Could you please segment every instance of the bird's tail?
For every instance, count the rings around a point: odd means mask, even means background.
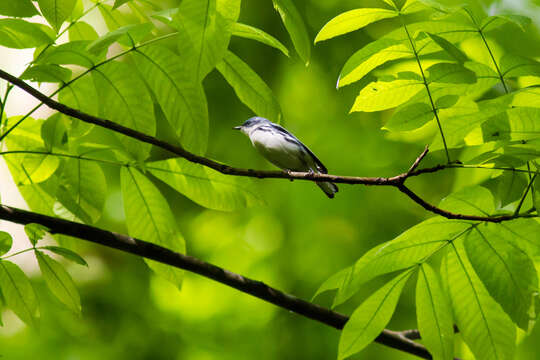
[[[329,198],[334,198],[334,194],[338,192],[338,188],[334,183],[328,182],[317,182],[316,184],[322,189]]]

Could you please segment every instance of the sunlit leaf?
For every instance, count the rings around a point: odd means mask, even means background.
[[[47,119],[43,124],[41,128],[41,136],[48,151],[51,151],[55,148],[64,148],[67,142],[67,122],[61,114],[57,113]]]
[[[439,205],[443,209],[456,213],[483,216],[490,216],[494,211],[494,200],[489,190],[480,186],[469,186],[444,198]]]
[[[93,67],[99,60],[101,55],[97,56],[87,51],[87,46],[92,42],[84,40],[80,40],[76,41],[73,41],[56,46],[51,46],[41,54],[37,60],[41,64],[78,65],[87,68]]]
[[[275,48],[281,51],[284,55],[289,56],[289,52],[287,48],[278,40],[272,36],[262,30],[255,27],[240,23],[234,23],[232,30],[232,35],[255,40],[267,45]]]
[[[353,313],[343,329],[340,339],[338,353],[338,360],[345,359],[359,352],[373,341],[381,332],[390,320],[394,312],[403,288],[413,271],[409,270],[399,275],[382,287],[364,301]]]
[[[75,285],[71,277],[63,267],[62,265],[47,255],[39,251],[35,251],[36,257],[43,277],[48,287],[55,296],[71,310],[77,313],[81,311],[80,297]]]
[[[43,246],[39,248],[44,249],[45,249],[63,257],[66,259],[81,265],[88,266],[87,262],[79,255],[71,250],[66,248],[57,246],[51,246],[53,245],[49,246]]]
[[[125,38],[132,45],[134,45],[142,39],[152,31],[154,27],[151,23],[145,23],[139,24],[128,25],[107,33],[103,36],[95,40],[87,46],[87,50],[91,53],[95,54],[99,54],[104,51],[108,49],[110,45],[122,38]]]
[[[0,45],[10,48],[22,49],[27,48],[32,48],[52,42],[52,37],[49,33],[44,25],[29,22],[19,19],[0,19]]]
[[[480,26],[483,31],[487,31],[495,29],[500,26],[506,23],[512,23],[516,25],[523,31],[525,31],[525,28],[531,23],[531,19],[526,16],[514,14],[500,14],[492,16],[484,18]]]
[[[479,226],[469,233],[465,241],[465,247],[470,261],[479,277],[492,297],[497,301],[516,324],[524,330],[528,330],[530,317],[529,312],[534,300],[538,295],[538,278],[534,264],[526,253],[501,235],[500,224],[484,224],[483,226]]]
[[[14,17],[31,17],[38,14],[38,13],[31,0],[21,0],[11,1],[0,1],[0,15],[4,15]]]
[[[55,64],[48,64],[44,65],[35,65],[26,69],[20,77],[21,79],[25,79],[37,82],[53,82],[65,83],[69,81],[71,77],[72,71],[68,69]]]
[[[489,294],[471,266],[465,252],[462,242],[457,241],[449,248],[443,264],[443,270],[446,274],[450,291],[456,323],[463,339],[477,359],[512,359],[515,348],[516,329],[511,320]]]
[[[361,285],[381,275],[404,269],[425,261],[435,252],[447,245],[451,241],[471,230],[471,224],[465,222],[453,221],[436,217],[425,221],[409,229],[393,240],[384,243],[372,249],[365,254],[352,266],[339,289],[334,302],[334,307],[346,301],[358,291]]]
[[[13,240],[10,234],[4,231],[0,231],[0,255],[3,255],[8,252],[11,248],[13,241]]]
[[[41,12],[46,19],[56,30],[58,32],[63,23],[71,14],[74,9],[77,0],[37,0]]]
[[[177,158],[148,163],[147,168],[152,174],[179,192],[201,205],[213,209],[225,211],[230,211],[252,206],[261,203],[261,200],[257,193],[256,189],[249,179],[245,179],[227,176],[209,168],[188,161],[184,159]]]
[[[68,32],[70,41],[87,40],[91,41],[96,40],[99,36],[93,27],[89,24],[83,21],[78,21],[69,28]]]
[[[379,81],[371,83],[361,90],[350,112],[362,111],[371,112],[385,110],[401,105],[416,94],[424,89],[424,83],[417,80],[397,80],[388,82]]]
[[[451,307],[447,296],[444,292],[438,276],[428,263],[423,263],[419,269],[416,291],[416,303],[418,327],[421,336],[424,343],[432,355],[434,359],[447,360],[453,359],[454,341],[453,316]]]
[[[67,87],[60,91],[58,97],[60,102],[66,105],[86,113],[97,116],[99,115],[99,108],[97,90],[91,76],[87,75],[79,78]],[[95,125],[87,123],[75,118],[70,118],[69,134],[72,136],[82,136],[87,134]]]
[[[449,41],[442,37],[438,35],[430,33],[426,33],[432,40],[444,50],[453,58],[460,63],[464,63],[468,60],[467,56],[453,44]]]
[[[141,73],[154,93],[158,102],[161,106],[170,125],[179,134],[182,146],[191,151],[200,154],[205,153],[208,139],[208,115],[206,98],[201,85],[194,83],[181,65],[183,60],[167,48],[159,46],[145,46],[134,53],[134,58]]]
[[[410,131],[419,128],[434,118],[432,106],[425,103],[414,103],[412,104],[407,104],[403,107],[397,109],[389,121],[385,125],[383,128],[392,131]]]
[[[324,26],[317,35],[315,39],[315,43],[348,33],[362,28],[374,22],[384,19],[398,16],[397,11],[377,8],[361,8],[342,13],[331,20],[326,24]]]
[[[134,74],[135,68],[123,62],[111,61],[104,65],[93,71],[93,76],[96,86],[99,90],[99,97],[101,113],[104,117],[131,129],[153,136],[156,131],[156,122],[154,117],[153,104],[151,96],[143,80],[136,74]],[[148,157],[150,149],[150,144],[144,144],[137,140],[118,134],[119,139],[132,157],[138,160],[143,160]]]
[[[370,43],[365,46],[350,57],[347,61],[340,73],[338,83],[338,88],[360,80],[372,70],[381,65],[389,61],[404,58],[411,57],[413,54],[411,50],[399,40],[383,38]]]
[[[104,173],[100,166],[95,162],[70,158],[65,161],[60,177],[60,183],[57,195],[59,201],[71,212],[79,218],[88,223],[96,222],[100,217],[105,202],[105,198],[107,191],[107,185]]]
[[[185,253],[185,242],[177,227],[175,219],[166,200],[152,182],[145,176],[137,170],[133,168],[121,168],[121,186],[124,203],[124,209],[126,216],[126,224],[130,235],[137,238],[160,245],[181,253]],[[177,286],[181,285],[183,276],[183,272],[177,268],[150,260],[146,260],[151,269]]]
[[[272,121],[279,122],[281,117],[281,112],[280,107],[272,91],[260,77],[243,61],[233,53],[228,51],[222,61],[217,66],[218,70],[227,81],[234,89],[239,99],[258,115],[267,118]]]
[[[278,12],[286,29],[290,36],[294,46],[300,57],[307,66],[309,64],[311,55],[311,42],[304,23],[292,0],[272,0],[275,8]]]
[[[453,63],[438,63],[426,69],[428,76],[429,81],[433,82],[444,83],[466,83],[471,84],[476,82],[476,76],[474,72],[468,69],[461,65]]]
[[[37,327],[38,321],[36,314],[39,305],[36,295],[28,278],[22,270],[14,263],[4,260],[0,260],[0,287],[7,306],[23,321],[29,325]]]
[[[37,242],[43,238],[49,230],[49,229],[44,226],[40,224],[35,223],[31,223],[24,226],[24,228],[25,232],[33,246],[35,246]]]
[[[178,13],[172,18],[179,30],[177,42],[182,62],[192,76],[198,81],[202,81],[206,76],[224,56],[231,37],[233,25],[237,21],[240,11],[240,0],[185,0],[181,3]]]

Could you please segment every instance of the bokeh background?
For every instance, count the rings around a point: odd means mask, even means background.
[[[42,306],[40,331],[26,327],[8,310],[2,312],[4,326],[0,328],[0,355],[3,359],[84,360],[131,359],[184,360],[243,359],[332,359],[336,357],[339,332],[194,274],[186,273],[182,291],[151,273],[140,258],[82,242],[73,244],[89,263],[89,268],[66,264],[81,291],[82,317],[72,314],[47,292],[31,255],[12,257],[32,277]],[[320,284],[334,273],[351,264],[376,244],[390,240],[403,231],[431,215],[393,188],[342,185],[335,199],[329,201],[312,182],[268,180],[255,180],[266,205],[231,213],[206,210],[159,183],[174,212],[187,243],[188,253],[230,270],[258,280],[305,299],[310,299]],[[270,0],[243,1],[240,21],[263,29],[288,45],[292,55],[288,59],[274,49],[245,39],[233,38],[230,47],[258,73],[275,92],[283,111],[283,125],[305,142],[320,158],[333,174],[367,176],[391,176],[405,171],[430,140],[430,131],[395,137],[380,129],[391,113],[348,113],[362,83],[335,90],[339,70],[353,52],[389,29],[391,23],[384,21],[352,34],[319,44],[313,48],[311,63],[306,67],[293,51],[287,34]],[[204,81],[209,107],[211,126],[208,156],[235,166],[269,170],[273,168],[255,152],[247,138],[230,129],[254,114],[238,100],[220,74],[214,71]],[[311,39],[326,22],[341,12],[358,7],[381,6],[378,0],[296,0],[296,4],[306,22]],[[413,179],[411,186],[428,201],[436,203],[453,188],[461,186],[463,179],[484,176],[473,170],[446,171]],[[118,183],[110,182],[105,214],[97,226],[120,232],[126,232]],[[399,330],[415,327],[414,287],[411,282],[406,288],[389,328]],[[0,195],[4,204],[26,208],[2,159],[0,159]],[[0,48],[0,67],[18,75],[32,56],[32,52]],[[493,3],[485,1],[487,9],[512,9],[529,16],[538,24],[540,11],[533,2],[510,1]],[[413,357],[374,343],[354,358],[361,359],[409,359]],[[540,330],[535,330],[519,347],[517,359],[538,359]],[[23,113],[37,102],[16,89],[6,110],[9,116]],[[14,234],[16,250],[28,247],[29,243],[20,226],[2,222],[0,228]],[[337,310],[348,314],[377,286],[377,282],[366,285],[359,295]],[[444,161],[441,153],[433,153],[423,162],[426,166]],[[317,304],[331,305],[331,293],[316,298]],[[101,24],[97,11],[88,15],[84,21]],[[539,57],[539,48],[525,48],[529,57]],[[536,27],[530,27],[527,36],[539,38]],[[36,117],[46,117],[49,111],[42,109]],[[459,345],[458,351],[466,358],[468,353]],[[180,1],[168,0],[161,3],[171,5]]]

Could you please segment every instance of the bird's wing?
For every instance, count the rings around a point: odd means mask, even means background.
[[[300,145],[312,158],[316,166],[318,171],[325,174],[328,172],[326,168],[313,152],[299,140],[293,135],[284,128],[276,124],[273,124],[274,128],[285,136],[285,140],[293,142]]]

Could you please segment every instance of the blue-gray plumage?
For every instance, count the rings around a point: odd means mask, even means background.
[[[234,127],[234,129],[240,130],[249,137],[253,145],[263,157],[281,169],[290,171],[307,172],[311,172],[327,174],[327,169],[308,147],[306,146],[284,128],[261,117],[252,117],[239,126]],[[338,189],[336,185],[330,182],[317,182],[317,184],[325,193],[329,198],[333,198]]]

